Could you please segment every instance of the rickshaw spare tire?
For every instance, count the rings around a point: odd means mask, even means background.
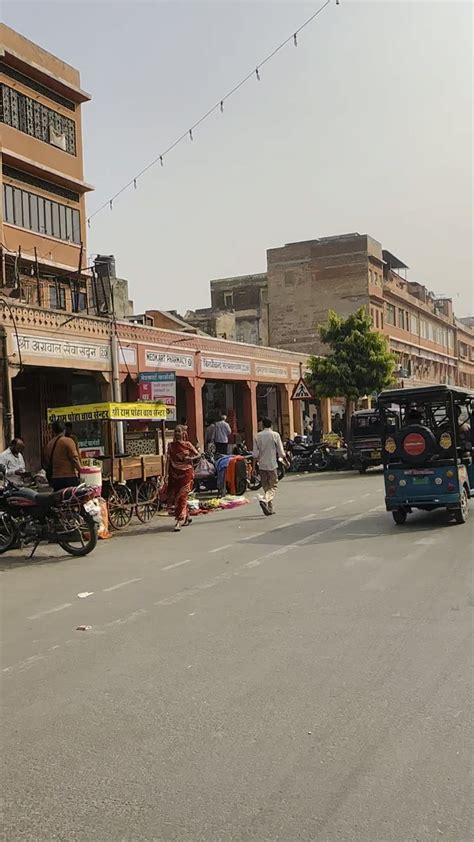
[[[398,453],[403,461],[415,464],[426,461],[432,456],[436,448],[436,442],[435,437],[429,428],[420,425],[411,425],[399,432],[397,437]]]

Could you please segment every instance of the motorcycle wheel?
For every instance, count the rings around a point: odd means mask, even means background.
[[[249,490],[253,491],[257,491],[261,489],[262,483],[260,475],[254,472],[249,478],[247,482]]]
[[[320,461],[312,461],[312,467],[315,472],[326,472],[329,468],[329,460],[326,456],[322,455]]]
[[[97,541],[97,531],[96,524],[92,516],[83,511],[81,512],[73,512],[72,515],[67,514],[67,520],[65,524],[68,531],[72,529],[74,537],[67,541],[62,541],[58,542],[59,546],[69,554],[76,557],[81,557],[87,555],[96,547]],[[72,528],[72,518],[74,518],[75,526]]]
[[[16,537],[16,530],[15,523],[11,517],[5,513],[0,514],[0,554],[2,554],[9,550],[14,545]]]
[[[277,472],[278,480],[280,481],[284,478],[285,474],[285,468],[283,464],[279,463],[278,462]]]

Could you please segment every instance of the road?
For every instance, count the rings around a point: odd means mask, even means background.
[[[168,518],[157,518],[150,527],[137,527],[100,544],[86,560],[65,558],[59,550],[43,547],[35,564],[2,557],[3,708],[2,733],[4,822],[2,839],[118,842],[246,840],[394,842],[473,839],[471,714],[472,614],[474,603],[471,575],[474,515],[465,526],[450,525],[443,513],[414,514],[404,527],[397,527],[383,509],[382,478],[376,473],[291,477],[280,483],[276,516],[264,519],[256,502],[236,510],[205,515],[176,535]],[[75,631],[81,623],[92,626],[88,631]]]

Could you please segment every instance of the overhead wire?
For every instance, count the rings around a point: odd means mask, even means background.
[[[253,77],[260,81],[260,70],[266,64],[289,43],[293,41],[294,47],[298,46],[298,34],[316,19],[330,4],[333,0],[326,0],[323,4],[295,30],[266,56],[245,76],[226,93],[195,122],[125,184],[112,196],[87,217],[87,224],[89,228],[92,219],[108,207],[112,210],[114,201],[128,189],[132,186],[136,189],[138,180],[156,164],[164,165],[164,158],[185,139],[194,140],[194,131],[218,109],[223,114],[225,101],[231,97]],[[340,4],[336,0],[336,5]]]

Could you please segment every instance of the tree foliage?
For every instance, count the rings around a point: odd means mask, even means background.
[[[310,358],[311,373],[307,378],[316,396],[321,397],[345,397],[349,402],[380,391],[393,383],[396,358],[389,350],[386,337],[373,329],[372,321],[364,307],[344,319],[333,311],[329,311],[327,324],[319,326],[319,331],[322,342],[329,346],[330,351],[327,356]]]

